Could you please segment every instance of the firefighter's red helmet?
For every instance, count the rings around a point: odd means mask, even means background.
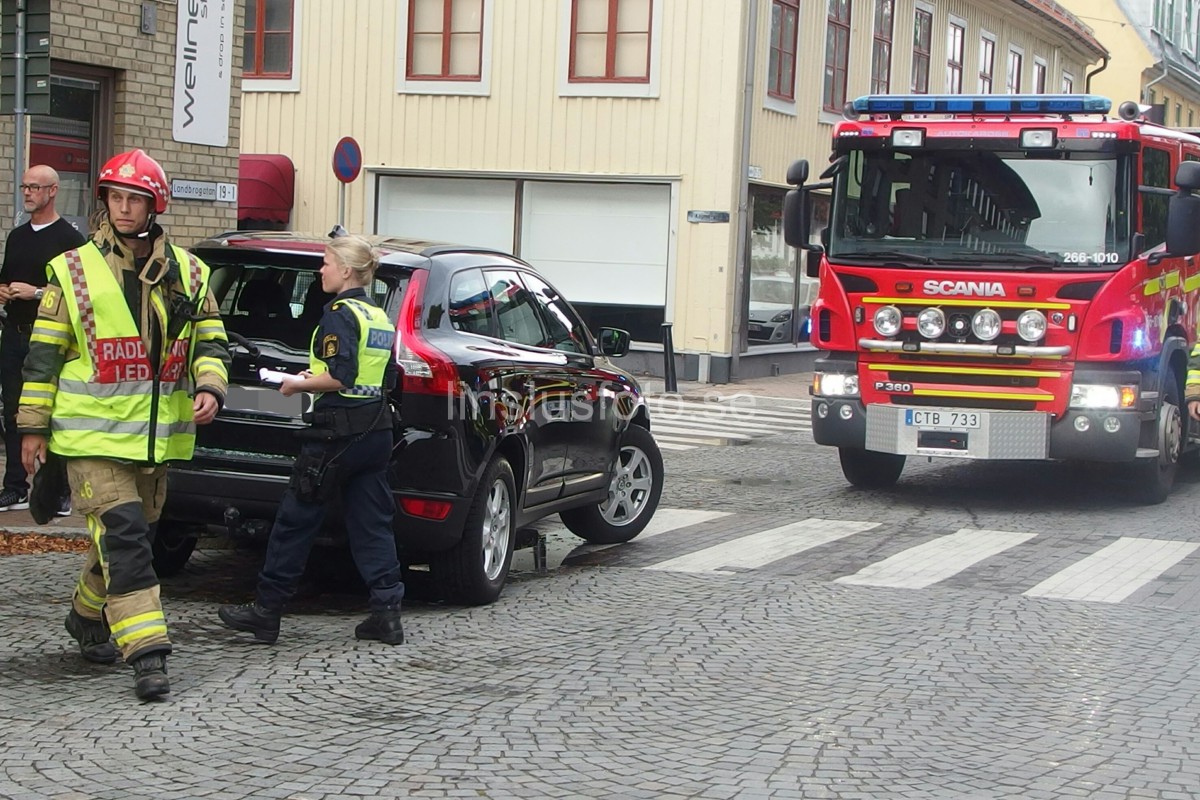
[[[108,186],[113,186],[147,195],[154,200],[156,214],[161,214],[165,212],[168,200],[168,188],[166,175],[160,164],[140,149],[130,151],[116,155],[105,163],[99,174],[97,184],[97,195],[104,200],[104,189]]]

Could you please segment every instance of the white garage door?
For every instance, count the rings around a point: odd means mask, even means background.
[[[379,197],[376,230],[379,234],[489,247],[513,253],[517,183],[511,180],[485,180],[404,176],[381,176],[379,180]]]
[[[528,181],[524,185],[524,199],[521,226],[521,257],[532,264],[574,303],[650,306],[666,306],[671,187],[667,185]]]

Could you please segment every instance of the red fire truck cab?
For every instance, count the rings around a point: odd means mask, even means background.
[[[908,456],[1019,460],[1063,460],[1125,463],[1136,495],[1144,502],[1162,502],[1170,492],[1180,458],[1192,445],[1183,397],[1188,355],[1196,340],[1200,288],[1200,138],[1145,121],[1135,103],[1122,104],[1118,118],[1109,118],[1110,100],[1092,95],[922,96],[865,96],[852,102],[834,132],[831,163],[817,184],[807,184],[808,162],[792,164],[784,213],[787,242],[806,251],[807,272],[820,278],[819,296],[812,308],[811,342],[821,350],[811,391],[813,436],[818,443],[838,447],[845,478],[856,486],[878,488],[895,484]],[[830,222],[813,243],[807,210],[812,191],[831,192]]]

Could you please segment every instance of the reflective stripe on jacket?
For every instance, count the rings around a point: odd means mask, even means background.
[[[191,457],[194,449],[192,358],[193,321],[181,324],[175,338],[163,346],[157,375],[120,284],[96,245],[89,243],[49,262],[62,291],[80,355],[63,363],[50,419],[50,450],[67,457],[94,456],[155,463]],[[207,266],[180,248],[172,246],[176,261],[185,272],[178,285],[195,304],[207,296],[209,275]],[[161,291],[154,287],[149,297],[159,321],[171,319]],[[160,325],[159,335],[164,341],[166,332]]]
[[[331,310],[343,304],[350,309],[358,324],[357,363],[356,384],[337,392],[340,396],[352,399],[364,399],[381,396],[387,367],[392,354],[394,338],[394,329],[385,312],[377,306],[360,298],[345,298],[334,303]],[[314,331],[310,347],[310,371],[314,376],[328,372],[327,364],[317,356],[316,329]]]

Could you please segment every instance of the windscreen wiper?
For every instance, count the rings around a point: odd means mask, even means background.
[[[986,252],[972,250],[970,251],[957,251],[950,255],[955,261],[975,263],[987,263],[1026,264],[1032,269],[1036,269],[1041,266],[1061,266],[1062,262],[1059,258],[1041,253],[1035,253],[1011,250],[1005,250]]]
[[[845,259],[884,262],[885,267],[890,262],[902,265],[911,264],[932,264],[937,263],[934,258],[909,252],[892,250],[872,250],[870,251],[859,251],[844,253],[828,254],[829,261],[836,261]]]

